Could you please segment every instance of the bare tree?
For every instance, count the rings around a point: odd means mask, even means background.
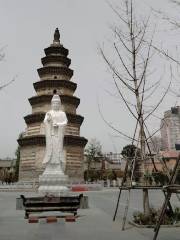
[[[4,84],[0,85],[0,90],[1,90],[11,84],[11,83],[15,81],[15,78],[12,79],[12,80]]]
[[[134,0],[122,0],[120,8],[114,6],[109,3],[109,5],[117,17],[118,19],[118,25],[111,27],[112,32],[115,37],[113,43],[114,54],[112,60],[105,52],[104,48],[100,47],[100,52],[109,69],[112,74],[112,78],[115,86],[120,97],[124,103],[135,122],[136,122],[133,136],[130,136],[115,127],[104,118],[104,121],[115,131],[131,140],[131,144],[136,144],[137,149],[140,148],[140,157],[135,156],[133,160],[133,164],[131,168],[131,179],[130,184],[132,184],[132,179],[134,175],[135,164],[136,166],[136,174],[139,184],[143,185],[144,183],[145,163],[147,159],[147,156],[152,154],[149,143],[154,135],[159,129],[150,133],[147,122],[153,115],[163,101],[170,87],[171,82],[169,82],[168,86],[160,96],[156,104],[146,107],[146,103],[150,100],[151,101],[160,83],[161,78],[154,77],[155,81],[152,80],[154,72],[151,65],[154,55],[158,53],[164,55],[163,50],[155,47],[153,41],[156,31],[156,27],[151,25],[150,20],[150,16],[148,16],[143,19],[139,19],[136,13]],[[143,199],[144,213],[148,215],[150,210],[149,203],[148,190],[143,188]],[[153,158],[151,159],[156,169]],[[148,155],[146,150],[146,149],[148,149]],[[168,59],[170,59],[167,54]]]
[[[0,84],[0,91],[9,85],[13,82],[14,82],[16,77],[13,78],[13,79],[3,84]],[[4,47],[0,49],[0,61],[4,61],[3,60],[5,56],[4,51],[3,53],[4,48]]]
[[[85,150],[86,161],[87,165],[87,179],[89,176],[89,172],[91,168],[92,163],[97,160],[96,159],[97,157],[102,156],[102,147],[100,143],[97,139],[93,138],[94,139],[91,139],[88,145]]]
[[[160,136],[156,135],[152,137],[150,143],[149,141],[149,146],[151,150],[152,153],[155,154],[159,153],[160,150],[162,150],[162,145],[161,147],[162,143],[162,140]]]

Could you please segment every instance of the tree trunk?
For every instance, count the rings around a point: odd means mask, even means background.
[[[150,209],[149,198],[148,189],[143,189],[143,205],[144,213],[145,215],[149,215],[150,213]]]
[[[87,168],[87,181],[89,181],[89,177],[90,173],[89,175],[91,165],[91,161],[88,161]]]
[[[134,80],[135,78],[134,85],[136,90],[135,92],[136,98],[136,102],[139,119],[139,124],[140,130],[139,128],[140,140],[140,157],[137,162],[137,166],[136,168],[138,180],[141,185],[143,185],[145,184],[144,179],[145,167],[146,149],[145,151],[146,141],[145,132],[144,128],[143,111],[142,100],[140,99],[139,90],[137,82],[135,67],[136,69],[136,59],[135,48],[134,39],[132,39],[134,56],[133,60]],[[149,198],[148,191],[147,189],[143,189],[143,204],[144,214],[147,215],[150,213]]]

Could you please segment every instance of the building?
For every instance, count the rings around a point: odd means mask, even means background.
[[[9,183],[13,181],[15,179],[13,178],[15,171],[16,163],[16,159],[13,159],[7,158],[5,159],[0,159],[0,183],[5,183],[3,182]]]
[[[92,170],[100,170],[104,169],[109,170],[124,170],[124,164],[122,156],[120,153],[114,153],[110,152],[110,153],[103,154],[102,156],[98,156],[93,159],[91,163],[90,168]],[[86,170],[88,169],[87,156],[85,156],[84,166],[84,170]]]
[[[122,161],[122,157],[121,153],[115,153],[109,152],[111,153],[107,153],[104,155],[108,160],[111,164],[116,164],[121,165]]]
[[[160,171],[164,171],[164,167],[163,164],[162,159],[164,160],[166,165],[169,170],[173,170],[174,167],[178,158],[179,154],[179,152],[175,150],[171,150],[169,151],[160,151],[157,155],[151,156],[154,158],[154,162],[157,170]],[[145,163],[145,170],[147,170],[149,172],[153,172],[154,170],[154,166],[150,157]]]
[[[15,168],[16,163],[16,159],[0,159],[0,172],[4,170],[10,170]]]
[[[164,117],[161,121],[161,136],[162,146],[162,150],[175,150],[175,144],[180,144],[180,107],[178,106],[176,107],[172,107],[171,110],[169,110],[164,113]]]
[[[50,110],[52,97],[54,90],[60,95],[62,106],[62,110],[66,112],[68,120],[68,124],[65,131],[64,146],[66,161],[66,173],[70,178],[81,179],[83,176],[83,166],[84,148],[87,142],[85,138],[80,136],[80,127],[84,119],[82,116],[76,113],[77,108],[80,103],[80,99],[73,95],[78,84],[70,81],[73,75],[73,70],[69,68],[71,61],[68,57],[69,52],[60,42],[60,34],[58,29],[56,29],[54,35],[53,43],[48,47],[44,49],[45,55],[41,60],[43,66],[37,70],[40,80],[34,83],[34,88],[37,94],[38,95],[28,98],[32,108],[32,113],[24,117],[27,127],[24,134],[18,140],[20,147],[20,159],[19,180],[27,180],[38,179],[39,175],[42,173],[43,169],[42,163],[45,152],[45,137],[43,120],[46,112]]]
[[[156,154],[160,151],[162,150],[162,142],[161,137],[157,135],[158,136],[154,135],[156,136],[152,136],[148,141],[148,148],[146,145],[146,152],[149,153],[149,148],[152,155]]]

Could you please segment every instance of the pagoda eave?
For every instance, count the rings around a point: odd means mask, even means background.
[[[39,96],[35,96],[28,99],[31,105],[31,106],[41,103],[50,103],[53,96],[54,95],[41,95]],[[62,102],[62,104],[69,103],[67,104],[71,104],[73,105],[77,108],[80,103],[80,99],[76,97],[67,95],[60,95],[60,98]]]
[[[30,114],[24,117],[24,119],[26,123],[26,124],[30,124],[43,122],[45,115],[45,113],[44,112],[40,112],[38,113]],[[67,118],[69,123],[73,123],[76,124],[81,125],[84,119],[85,118],[80,115],[78,115],[67,113],[66,112]]]
[[[62,55],[67,56],[69,52],[68,49],[64,48],[61,44],[60,48],[59,46],[55,47],[57,46],[51,46],[47,48],[44,49],[44,51],[47,56],[50,55],[54,54],[58,54]]]
[[[41,103],[51,103],[51,98],[52,100],[53,95],[42,95],[38,96],[35,96],[28,99],[31,105],[31,106]],[[79,106],[80,100],[79,98],[73,96],[65,95],[60,95],[60,97],[62,104],[65,104],[66,103],[74,105],[77,108]]]
[[[34,146],[32,145],[39,146],[44,146],[46,145],[45,136],[43,135],[36,135],[32,136],[29,136],[21,138],[17,140],[19,145],[22,147],[29,146]],[[64,138],[64,146],[74,146],[85,147],[85,146],[87,143],[87,139],[83,137],[70,135],[65,135]]]
[[[49,55],[50,56],[46,56],[42,58],[41,59],[42,64],[45,65],[45,64],[54,62],[61,63],[65,64],[67,67],[71,64],[71,59],[68,58],[63,56]]]
[[[51,88],[64,87],[71,90],[75,91],[77,87],[77,84],[73,82],[65,80],[42,80],[44,81],[40,81],[33,83],[34,87],[35,90],[37,91],[42,89]]]
[[[44,67],[37,69],[38,73],[40,77],[40,78],[44,76],[45,75],[49,74],[54,75],[66,75],[70,77],[74,76],[73,75],[73,70],[66,67],[50,66],[46,66],[48,67]]]

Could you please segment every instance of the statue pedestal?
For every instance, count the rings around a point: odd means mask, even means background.
[[[68,182],[68,176],[64,174],[60,166],[61,165],[52,164],[48,164],[50,165],[47,165],[45,170],[43,174],[39,177],[39,185],[38,192],[43,195],[63,196],[67,196],[69,191],[68,187],[66,186]]]

